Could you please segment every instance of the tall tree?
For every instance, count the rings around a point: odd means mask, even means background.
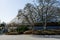
[[[55,17],[56,18],[57,15],[55,14],[60,12],[58,12],[58,9],[57,9],[58,7],[57,7],[59,3],[59,1],[56,0],[36,0],[36,1],[34,0],[33,2],[34,2],[34,4],[28,3],[26,5],[23,10],[24,10],[24,12],[21,11],[18,11],[21,12],[21,14],[17,15],[20,16],[22,13],[23,15],[26,19],[32,25],[32,30],[33,30],[34,24],[35,22],[34,21],[35,21],[35,18],[38,21],[36,16],[38,16],[38,18],[41,20],[39,22],[41,22],[42,20],[43,28],[44,28],[44,31],[46,29],[48,20],[51,20],[51,18],[54,18]],[[37,15],[35,15],[36,13]],[[27,13],[25,14],[25,13]],[[19,19],[19,17],[18,18]],[[34,15],[35,15],[35,16]],[[34,16],[34,17],[33,17]]]
[[[54,14],[55,16],[55,13],[57,13],[56,7],[58,6],[59,2],[60,1],[54,0],[35,0],[38,2],[33,4],[36,6],[37,11],[40,15],[42,20],[42,23],[45,25],[43,26],[45,31],[47,24],[47,19],[48,21],[50,17],[51,18]]]
[[[30,3],[27,3],[24,9],[25,11],[26,9],[26,12],[28,15],[24,17],[28,18],[29,22],[30,23],[32,28],[31,27],[32,31],[33,31],[34,23],[33,16],[32,18],[33,14],[32,16],[33,11],[32,7],[34,6]],[[32,33],[33,33],[33,32],[32,32]]]

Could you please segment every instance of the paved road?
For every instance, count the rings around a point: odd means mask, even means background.
[[[46,34],[45,36],[39,35],[41,36],[37,35],[39,36],[33,35],[0,35],[0,40],[60,40],[60,36],[55,36],[51,38],[51,36],[48,37]]]

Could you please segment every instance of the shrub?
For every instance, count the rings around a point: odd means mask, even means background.
[[[17,28],[17,32],[19,33],[23,33],[23,32],[28,30],[28,27],[23,25],[18,27]]]
[[[9,33],[4,33],[7,35],[18,35],[18,32],[7,32]]]
[[[32,30],[27,30],[29,31],[25,31],[24,34],[32,34]]]
[[[34,31],[33,34],[36,35],[41,35],[42,33],[42,31],[40,30],[36,30],[38,31]]]
[[[38,30],[34,32],[32,32],[36,35],[55,35],[55,32],[54,31],[44,30]]]

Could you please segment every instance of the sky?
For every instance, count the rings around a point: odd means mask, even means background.
[[[25,4],[30,3],[32,3],[32,0],[0,0],[0,21],[3,22],[9,23],[11,20],[15,18],[18,13],[19,8],[20,9],[23,9],[25,5]]]
[[[15,18],[18,13],[18,12],[19,9],[23,9],[25,5],[25,4],[30,3],[33,1],[31,0],[0,0],[0,21],[2,22],[6,22],[6,23],[10,22],[13,18]]]

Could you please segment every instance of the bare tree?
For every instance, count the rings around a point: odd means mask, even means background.
[[[34,1],[33,0],[34,4],[28,3],[26,5],[23,10],[24,10],[24,12],[18,11],[22,13],[17,16],[23,15],[29,23],[30,24],[32,25],[32,29],[33,31],[34,24],[34,22],[35,24],[34,19],[38,17],[35,17],[38,15],[38,16],[40,20],[39,22],[43,21],[42,22],[44,31],[45,30],[46,30],[48,20],[50,20],[50,19],[55,17],[56,15],[57,12],[58,14],[57,10],[58,12],[57,7],[58,9],[57,5],[58,6],[57,4],[60,2],[56,0],[36,0],[36,3],[35,0]],[[34,18],[33,19],[34,14],[37,14]],[[28,14],[25,14],[26,13]],[[54,15],[54,16],[53,17],[53,15]],[[19,17],[18,18],[19,20]],[[38,20],[37,19],[37,21],[38,21]]]
[[[32,13],[30,9],[28,9],[28,11],[27,11],[29,13],[25,14],[25,11],[23,12],[20,10],[20,14],[16,16],[18,17],[18,21],[20,18],[19,16],[21,16],[21,15],[25,17],[25,20],[28,22],[28,24],[30,25],[30,27],[32,27],[32,31],[33,31],[34,23],[32,18],[32,14],[31,13]],[[26,5],[28,7],[28,4]],[[26,8],[26,7],[25,7]],[[24,10],[25,10],[25,9]],[[27,25],[27,24],[26,24]],[[33,32],[32,33],[33,33]]]
[[[55,0],[36,0],[37,2],[38,3],[34,3],[36,10],[38,13],[39,14],[40,14],[42,22],[44,25],[45,26],[43,26],[45,31],[47,24],[47,20],[49,20],[49,18],[53,17],[51,16],[56,14],[54,13],[57,13],[56,7],[59,6],[56,4],[59,4],[59,1]],[[35,2],[35,1],[34,0],[34,2]]]
[[[30,25],[32,28],[31,27],[32,31],[35,29],[33,29],[34,27],[34,21],[32,15],[33,17],[32,12],[33,14],[33,8],[32,10],[33,5],[31,3],[27,3],[24,9],[24,10],[28,10],[26,11],[27,15],[26,16],[24,15],[30,24]],[[33,32],[32,32],[32,33],[33,33]]]

